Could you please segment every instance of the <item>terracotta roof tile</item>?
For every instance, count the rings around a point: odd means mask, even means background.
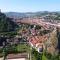
[[[45,36],[36,36],[32,37],[29,39],[32,44],[35,45],[38,43],[42,43],[49,38],[46,37],[48,36],[43,35]]]

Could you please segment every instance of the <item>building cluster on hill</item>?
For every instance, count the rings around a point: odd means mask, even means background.
[[[5,48],[6,49],[7,48],[9,50],[8,53],[9,53],[9,51],[11,52],[11,50],[13,50],[13,52],[16,52],[17,48],[19,51],[18,52],[22,52],[21,54],[20,53],[14,54],[14,53],[11,54],[7,54],[6,58],[7,60],[19,60],[22,59],[22,60],[26,60],[27,59],[28,60],[30,57],[29,55],[30,54],[30,51],[29,52],[26,52],[26,49],[28,50],[27,48],[25,49],[25,47],[23,48],[23,46],[20,47],[16,47],[16,46],[20,46],[20,44],[24,45],[24,46],[26,45],[26,46],[29,46],[29,50],[30,48],[32,49],[33,48],[36,49],[36,51],[38,51],[39,53],[43,53],[44,51],[50,53],[53,55],[53,54],[57,54],[58,53],[58,48],[57,48],[57,45],[58,45],[58,38],[57,38],[57,28],[56,27],[59,27],[60,28],[60,24],[59,23],[57,24],[57,22],[54,21],[48,21],[47,20],[45,21],[45,19],[43,17],[34,17],[34,18],[22,18],[23,19],[15,20],[14,22],[16,22],[19,25],[19,29],[17,30],[17,34],[13,36],[14,35],[7,37],[5,35],[8,35],[6,34],[4,35],[4,36],[1,36],[0,40],[1,40],[1,43],[2,45],[1,46],[2,46],[2,48]],[[23,49],[21,50],[21,49],[19,50],[19,48],[21,48],[22,47]],[[6,50],[5,51],[3,50],[3,52],[6,52]],[[25,50],[22,52],[22,50]],[[3,39],[3,37],[5,38]],[[2,40],[4,40],[3,42]],[[26,53],[28,53],[27,55]],[[26,44],[24,45],[24,44]],[[11,48],[11,47],[13,47]],[[12,49],[12,48],[14,48]],[[5,37],[6,37],[6,38]],[[11,49],[10,49],[11,48]],[[15,48],[16,48],[16,49]],[[14,49],[15,49],[15,50]],[[21,50],[21,51],[20,50]]]

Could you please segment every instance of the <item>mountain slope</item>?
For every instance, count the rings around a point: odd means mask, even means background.
[[[12,19],[6,17],[6,15],[2,13],[0,13],[0,32],[7,32],[14,31],[16,29],[17,25],[17,24],[12,21]]]

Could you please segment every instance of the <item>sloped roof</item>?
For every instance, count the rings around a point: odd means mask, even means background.
[[[28,54],[26,53],[19,53],[17,54],[8,54],[6,58],[8,59],[12,59],[23,58],[28,58]]]
[[[48,39],[49,38],[45,35],[43,36],[34,36],[33,38],[33,36],[29,39],[29,43],[30,41],[34,46],[38,43],[42,43]]]

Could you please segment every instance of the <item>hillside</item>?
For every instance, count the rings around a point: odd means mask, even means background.
[[[17,18],[28,17],[43,17],[53,19],[60,20],[60,12],[59,11],[55,12],[43,11],[40,11],[36,12],[28,12],[24,13],[16,12],[5,12],[6,16],[9,17]]]
[[[16,30],[16,28],[18,25],[17,24],[13,22],[11,18],[6,17],[6,15],[2,13],[0,13],[0,32],[8,32]]]

